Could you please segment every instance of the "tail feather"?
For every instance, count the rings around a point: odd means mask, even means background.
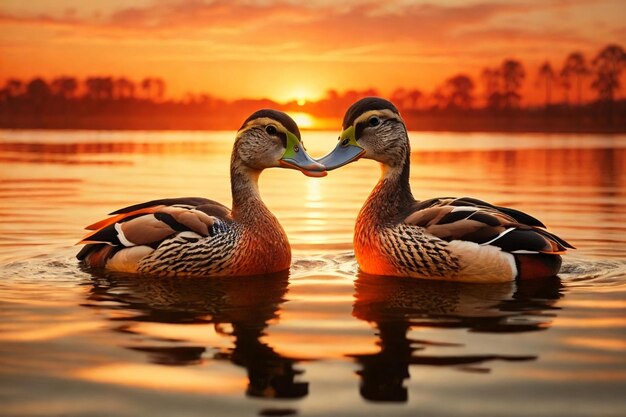
[[[108,260],[116,253],[119,248],[106,244],[88,244],[83,247],[80,252],[76,255],[78,259],[84,262],[91,267],[100,268],[104,268]]]
[[[516,264],[518,273],[516,278],[522,280],[529,279],[546,278],[556,276],[560,270],[562,262],[561,256],[552,254],[514,254]]]

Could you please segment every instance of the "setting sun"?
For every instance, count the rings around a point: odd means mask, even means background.
[[[301,129],[311,129],[316,127],[316,119],[311,115],[307,113],[303,112],[288,112],[289,114]]]

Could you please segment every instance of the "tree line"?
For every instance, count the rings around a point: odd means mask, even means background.
[[[277,103],[267,99],[243,99],[228,101],[206,94],[188,94],[179,100],[166,99],[166,81],[155,76],[136,81],[124,77],[94,76],[80,80],[75,77],[61,76],[48,81],[40,77],[25,81],[13,78],[7,80],[0,92],[0,127],[18,128],[23,127],[100,128],[229,128],[248,112],[262,106],[294,111],[305,111],[319,117],[340,117],[350,104],[363,96],[380,95],[376,89],[339,91],[330,89],[322,99],[300,105],[294,101],[287,103]],[[604,47],[591,59],[576,51],[569,54],[559,69],[546,60],[538,69],[534,77],[529,76],[523,63],[514,59],[506,59],[498,66],[484,68],[477,81],[465,73],[455,74],[429,93],[419,89],[396,88],[389,97],[409,118],[458,116],[459,114],[479,118],[489,115],[527,116],[536,114],[539,109],[523,105],[522,89],[528,78],[534,78],[534,88],[543,90],[543,115],[568,118],[573,116],[572,109],[576,109],[579,119],[604,115],[604,119],[586,123],[625,124],[626,103],[616,98],[621,87],[620,80],[626,65],[626,53],[620,45],[611,44]],[[585,99],[586,84],[595,92],[595,100]],[[563,95],[559,98],[554,98],[557,88]],[[481,85],[481,92],[477,94],[477,84]]]
[[[483,68],[479,81],[482,85],[482,97],[476,96],[476,82],[468,75],[461,73],[448,78],[444,83],[429,94],[417,89],[408,90],[403,88],[396,89],[391,96],[392,101],[404,108],[469,109],[476,107],[476,102],[482,100],[484,108],[496,110],[520,108],[523,100],[521,92],[527,73],[523,63],[514,59],[505,59],[499,66]],[[584,82],[591,79],[591,89],[596,92],[596,102],[614,102],[621,86],[620,78],[626,66],[626,53],[620,45],[611,44],[600,50],[594,58],[589,60],[580,52],[576,51],[569,54],[560,68],[555,68],[549,60],[542,63],[535,75],[535,87],[545,90],[544,106],[549,107],[554,104],[554,91],[557,86],[564,93],[559,105],[574,106],[583,106]]]

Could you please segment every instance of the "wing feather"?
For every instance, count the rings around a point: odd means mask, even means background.
[[[223,231],[226,224],[232,222],[231,211],[225,206],[215,201],[196,197],[155,200],[131,206],[113,212],[111,217],[90,225],[87,229],[92,231],[78,243],[87,244],[76,256],[82,260],[89,259],[90,264],[103,265],[107,260],[112,258],[121,248],[142,246],[156,248],[163,240],[182,232],[192,232],[203,237],[211,236]],[[147,249],[124,253],[135,254],[144,253]]]
[[[129,213],[146,208],[157,206],[171,206],[178,205],[195,207],[208,204],[213,205],[217,205],[222,207],[229,211],[225,206],[215,201],[199,197],[184,197],[180,198],[173,198],[152,200],[148,202],[137,204],[120,209],[109,214],[114,215],[125,213]]]
[[[120,222],[125,219],[127,219],[148,213],[153,213],[160,208],[165,207],[162,205],[155,205],[157,206],[146,207],[136,210],[124,213],[121,213],[114,216],[97,222],[90,225],[85,228],[87,230],[98,230],[115,223]]]
[[[447,241],[457,240],[474,242],[479,244],[496,246],[507,252],[561,254],[568,248],[575,248],[562,239],[545,230],[543,223],[531,216],[518,210],[492,205],[483,201],[467,197],[461,198],[443,197],[416,203],[410,212],[405,214],[404,223],[424,228],[427,233]]]
[[[161,241],[175,233],[175,231],[171,226],[157,218],[155,214],[151,214],[138,217],[120,224],[121,231],[126,240],[132,243],[132,245],[147,245]]]
[[[521,224],[546,228],[546,226],[540,221],[534,217],[518,210],[507,207],[497,206],[481,200],[469,197],[463,197],[459,198],[451,197],[438,197],[416,203],[412,210],[421,210],[430,207],[446,206],[449,205],[457,207],[474,207],[494,210],[507,215]]]

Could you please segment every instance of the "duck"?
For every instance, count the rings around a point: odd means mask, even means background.
[[[513,208],[499,206],[471,197],[437,197],[418,202],[413,196],[410,185],[410,145],[406,126],[398,110],[391,101],[378,97],[366,97],[354,103],[345,113],[339,142],[332,152],[317,160],[329,171],[361,159],[369,159],[379,162],[382,175],[359,212],[355,224],[353,242],[355,257],[361,271],[366,274],[478,283],[492,283],[551,277],[559,273],[562,262],[561,254],[574,247],[548,230],[542,222],[530,215]]]
[[[110,213],[110,217],[86,227],[90,232],[78,243],[85,245],[76,256],[87,267],[120,272],[170,276],[200,275],[207,276],[244,276],[276,273],[290,269],[291,251],[287,235],[277,219],[263,202],[259,193],[258,180],[263,169],[278,167],[298,170],[310,177],[322,177],[326,175],[324,167],[312,159],[305,150],[297,124],[285,113],[271,109],[262,109],[249,116],[237,132],[233,147],[230,165],[230,181],[232,196],[232,208],[207,198],[191,197],[158,199],[126,207]]]

